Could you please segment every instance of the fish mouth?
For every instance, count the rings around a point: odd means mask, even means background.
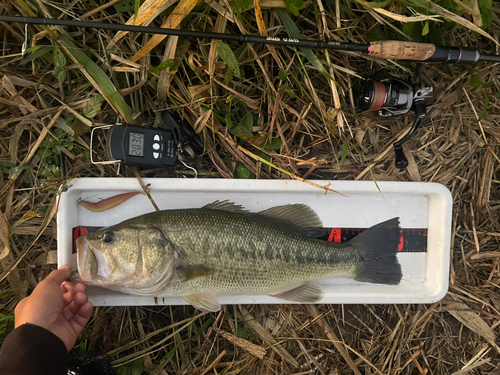
[[[77,248],[77,265],[81,280],[88,283],[96,283],[102,282],[111,275],[111,271],[108,266],[101,252],[89,246],[89,242],[86,235],[85,235],[78,238],[76,242]]]
[[[88,241],[86,235],[85,235],[78,238],[76,242],[77,248],[77,265],[80,277],[83,281],[92,281],[92,277],[90,267],[85,268],[85,262],[87,258],[89,251]]]
[[[81,278],[78,270],[74,270],[68,278],[67,281],[70,282],[75,283],[82,282],[82,280]]]

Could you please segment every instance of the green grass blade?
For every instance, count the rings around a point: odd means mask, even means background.
[[[20,65],[24,65],[31,61],[48,53],[52,51],[54,47],[50,46],[35,46],[28,49],[27,53],[29,53],[27,57],[22,60],[19,64]]]
[[[306,39],[300,34],[299,30],[292,19],[284,9],[277,8],[275,11],[278,15],[283,23],[288,34],[291,38],[296,39]],[[321,73],[330,80],[333,78],[330,75],[325,69],[322,64],[311,49],[301,47],[300,49],[312,65],[313,64],[316,68]]]
[[[164,368],[170,359],[173,358],[176,353],[178,348],[179,348],[180,344],[178,344],[173,348],[160,360],[160,364],[149,374],[152,375],[157,375],[161,374]]]
[[[135,0],[134,13],[134,24],[136,21],[138,13],[141,3],[141,1],[139,0]]]
[[[97,64],[92,61],[86,54],[73,44],[70,40],[65,37],[61,37],[60,42],[60,46],[64,49],[66,53],[73,61],[75,63],[81,64],[83,67],[82,71],[87,78],[93,85],[103,96],[110,105],[129,123],[133,123],[133,119],[129,109],[124,99],[113,84],[110,79]]]
[[[384,1],[378,2],[370,1],[368,4],[369,7],[372,8],[383,8],[391,3],[394,0],[386,0]]]

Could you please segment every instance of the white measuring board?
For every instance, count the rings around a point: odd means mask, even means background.
[[[182,179],[146,178],[142,181],[149,186],[152,197],[160,209],[199,208],[216,200],[230,200],[255,213],[279,205],[300,203],[307,204],[318,214],[326,228],[366,228],[397,216],[402,228],[427,228],[427,252],[415,253],[398,253],[398,259],[402,267],[403,277],[399,285],[384,285],[359,282],[345,277],[325,278],[314,282],[322,286],[325,293],[324,298],[317,303],[432,303],[441,300],[448,290],[452,209],[452,198],[448,188],[436,183],[398,182],[377,182],[380,192],[373,181],[312,181],[323,186],[329,184],[329,188],[340,192],[348,197],[332,193],[296,180]],[[81,199],[94,202],[127,192],[143,192],[136,178],[83,178],[70,181],[68,190],[61,194],[57,219],[58,255],[58,265],[69,264],[75,270],[77,266],[76,254],[72,254],[72,229],[78,226],[109,226],[139,215],[155,211],[146,195],[136,195],[117,207],[98,213],[89,211],[78,204]],[[87,287],[87,293],[90,301],[97,306],[188,305],[184,298],[157,298],[132,296],[98,287]],[[219,296],[220,304],[264,304],[293,303],[265,295],[251,296]]]

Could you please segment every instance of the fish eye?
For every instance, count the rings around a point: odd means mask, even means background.
[[[115,237],[115,233],[112,231],[108,231],[104,233],[102,237],[103,242],[108,243],[112,243],[114,241]]]

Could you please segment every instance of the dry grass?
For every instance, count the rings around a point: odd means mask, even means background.
[[[130,34],[119,39],[112,32],[52,28],[52,37],[40,28],[29,27],[37,45],[57,45],[55,36],[64,34],[99,65],[125,99],[137,124],[154,124],[159,109],[171,108],[191,124],[203,139],[208,153],[195,165],[201,176],[233,178],[250,171],[259,178],[430,181],[442,183],[451,190],[454,200],[451,284],[447,298],[433,305],[291,305],[225,306],[219,314],[195,314],[192,307],[97,308],[80,341],[85,350],[110,353],[116,367],[132,362],[154,374],[498,374],[500,350],[495,343],[500,327],[500,227],[498,218],[500,213],[500,108],[494,94],[500,91],[499,64],[482,63],[471,66],[434,66],[424,69],[439,96],[423,129],[404,148],[411,165],[402,174],[394,166],[391,142],[411,125],[412,116],[385,120],[355,110],[353,88],[359,77],[413,74],[414,66],[374,60],[364,56],[321,51],[313,52],[334,80],[329,82],[300,52],[287,48],[245,45],[238,52],[238,61],[245,75],[227,80],[228,68],[217,55],[215,41],[167,38],[142,59],[130,61],[152,36]],[[2,24],[0,31],[0,158],[4,173],[0,175],[1,286],[3,310],[8,316],[19,299],[25,297],[55,265],[56,195],[65,180],[79,176],[134,176],[133,170],[91,166],[88,161],[89,126],[116,122],[116,111],[105,101],[94,118],[84,117],[86,104],[101,91],[100,82],[89,83],[79,63],[66,58],[63,84],[53,77],[54,59],[51,53],[20,66],[24,25]],[[386,7],[390,14],[372,10],[357,2],[317,0],[302,9],[296,23],[303,37],[363,43],[368,31],[385,30],[396,35],[401,24],[393,19],[401,10],[400,6]],[[187,17],[181,16],[182,28],[259,35],[254,10],[239,14],[230,12],[226,1],[197,3]],[[63,9],[69,19],[103,6],[84,18],[124,24],[131,14],[117,13],[104,3],[64,2],[58,4],[36,1],[38,8],[53,16]],[[447,28],[444,35],[448,44],[473,46],[494,54],[495,42],[475,35],[466,27]],[[286,33],[271,1],[261,1],[263,20],[270,36]],[[225,114],[233,113],[232,124],[241,123],[245,116],[253,116],[252,137],[237,138],[237,129],[226,126]],[[142,176],[177,177],[190,173],[181,166],[175,169],[143,171]],[[147,73],[148,69],[172,58],[180,68],[175,72]],[[20,0],[0,5],[2,14],[26,14]],[[498,41],[500,8],[496,2],[489,34]],[[262,150],[265,138],[282,140],[280,149]],[[480,76],[490,87],[474,88],[468,84],[472,76]],[[485,117],[476,122],[487,94],[492,97]],[[153,20],[155,27],[168,18],[166,13]],[[287,81],[280,80],[280,69],[286,73]],[[60,160],[65,164],[65,174],[61,176]],[[348,153],[341,164],[344,143]],[[229,44],[234,52],[241,46]],[[39,151],[49,148],[44,158]],[[63,159],[53,149],[61,149]],[[466,15],[463,20],[478,21]],[[169,2],[168,13],[175,7]]]

